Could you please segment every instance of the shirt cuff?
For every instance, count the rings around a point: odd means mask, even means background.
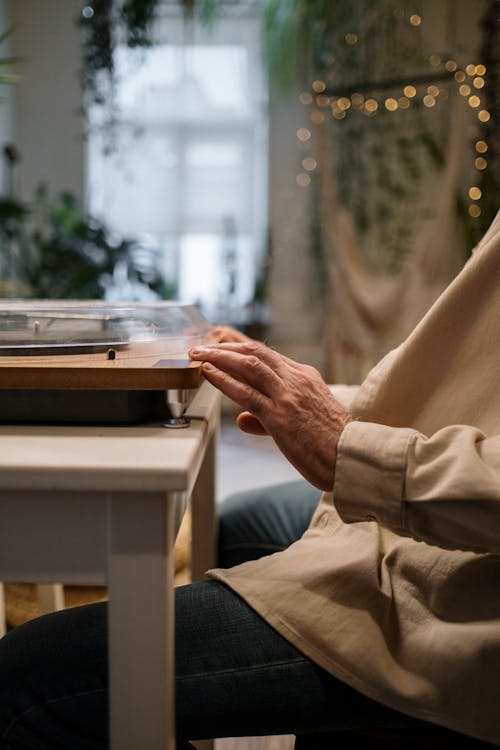
[[[408,446],[411,439],[416,436],[416,431],[408,428],[395,428],[368,422],[352,421],[343,429],[337,448],[337,456],[333,494],[334,503],[342,520],[347,523],[359,521],[376,521],[398,533],[405,533],[403,521],[402,503],[404,495]]]

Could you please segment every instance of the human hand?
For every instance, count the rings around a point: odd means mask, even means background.
[[[206,341],[210,344],[215,343],[251,341],[251,339],[240,331],[230,326],[216,326],[206,335]]]
[[[335,398],[317,370],[310,366],[298,363],[278,353],[261,343],[248,339],[193,348],[189,352],[190,359],[203,361],[203,373],[211,383],[245,410],[236,418],[239,428],[252,434],[269,434],[290,463],[312,484],[321,490],[330,491],[333,486],[338,441],[343,428],[353,419]]]

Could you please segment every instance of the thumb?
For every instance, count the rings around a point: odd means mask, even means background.
[[[238,415],[236,422],[238,427],[244,432],[256,435],[268,435],[267,430],[263,427],[261,423],[254,415],[247,411],[244,411]]]

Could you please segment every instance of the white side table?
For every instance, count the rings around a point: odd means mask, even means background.
[[[205,381],[189,406],[190,427],[171,431],[160,423],[114,427],[110,426],[0,425],[0,582],[107,584],[109,597],[110,718],[111,750],[175,750],[173,674],[174,636],[173,558],[174,542],[187,503],[192,497],[193,579],[199,578],[215,559],[215,524],[216,454],[220,409],[220,394]]]

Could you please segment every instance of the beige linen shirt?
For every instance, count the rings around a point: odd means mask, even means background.
[[[370,373],[353,397],[349,408],[358,419],[345,428],[340,439],[333,492],[324,494],[305,535],[287,550],[225,570],[209,571],[209,575],[227,583],[279,632],[323,668],[366,695],[400,711],[500,745],[500,424],[500,212],[473,256],[401,346],[386,356]]]

